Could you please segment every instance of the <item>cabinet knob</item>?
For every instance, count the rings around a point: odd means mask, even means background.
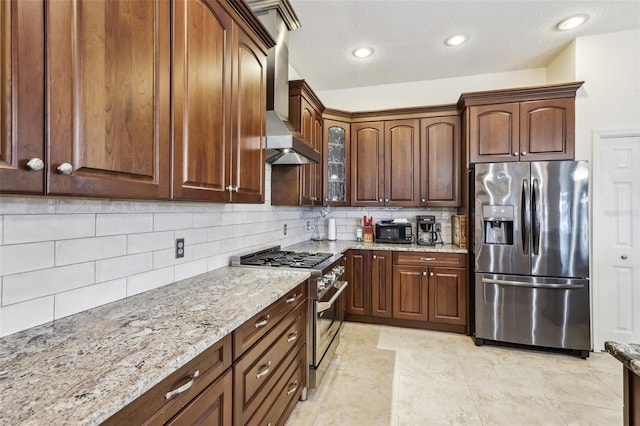
[[[230,192],[233,192],[234,187],[231,185],[230,185],[226,187],[226,190]]]
[[[527,154],[526,150],[525,152],[524,150],[521,154],[522,156],[526,156]]]
[[[37,171],[42,170],[44,167],[44,163],[41,159],[37,158],[34,157],[28,161],[26,165],[30,170]]]
[[[519,154],[517,151],[513,153],[513,156],[518,156]]]
[[[73,166],[69,163],[61,163],[57,168],[58,172],[62,174],[68,175],[72,173],[73,171]]]
[[[372,256],[373,259],[377,259],[377,256],[375,255]]]
[[[237,194],[239,191],[239,185],[236,185],[234,189],[234,190]]]
[[[389,200],[387,197],[385,200],[385,203],[388,203],[389,201]]]
[[[325,197],[325,202],[328,202],[329,201],[328,196],[326,199]]]
[[[430,272],[430,276],[434,276],[434,272]]]
[[[423,277],[424,276],[428,275],[427,274],[426,270],[425,272],[422,272]]]
[[[379,202],[382,202],[384,200],[380,199],[379,198]]]
[[[423,198],[421,200],[422,203],[426,202],[426,200],[427,199]]]

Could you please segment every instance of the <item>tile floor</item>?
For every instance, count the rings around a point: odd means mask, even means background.
[[[434,425],[622,425],[622,365],[607,353],[593,353],[585,360],[568,355],[490,346],[476,347],[470,337],[458,334],[354,323],[343,324],[341,341],[329,371],[318,390],[310,390],[307,401],[298,402],[286,426],[337,425],[345,426]]]

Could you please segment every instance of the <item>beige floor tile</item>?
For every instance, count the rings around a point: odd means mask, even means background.
[[[623,415],[622,410],[614,409],[609,409],[579,404],[569,403],[563,403],[552,400],[551,404],[569,426],[600,426],[604,425],[611,426],[623,424]]]
[[[566,425],[566,423],[550,402],[544,399],[527,397],[523,397],[512,395],[505,398],[496,399],[493,395],[486,394],[481,390],[476,389],[474,393],[474,400],[483,424],[495,426],[503,425],[507,426],[518,425],[522,425],[533,426],[537,425],[544,426]]]

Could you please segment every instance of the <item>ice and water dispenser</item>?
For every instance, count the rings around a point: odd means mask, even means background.
[[[509,205],[482,205],[484,244],[496,244],[513,245],[514,206]]]

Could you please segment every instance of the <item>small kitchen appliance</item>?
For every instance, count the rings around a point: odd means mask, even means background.
[[[416,217],[416,241],[418,245],[434,246],[436,243],[443,244],[443,241],[439,229],[439,227],[435,220],[435,216],[431,215],[420,215]]]
[[[400,223],[388,222],[384,222],[375,223],[375,242],[382,243],[409,244],[413,242],[413,232],[411,223],[405,222]]]
[[[305,269],[311,273],[308,290],[308,319],[307,354],[309,365],[307,380],[307,387],[316,388],[326,373],[340,339],[339,331],[344,318],[344,301],[342,295],[348,285],[344,277],[345,261],[343,254],[301,252],[281,250],[279,245],[265,249],[243,255],[231,256],[231,266],[259,267],[264,268],[277,267],[283,269],[293,268],[298,270]],[[302,395],[302,399],[306,399],[306,388]]]

